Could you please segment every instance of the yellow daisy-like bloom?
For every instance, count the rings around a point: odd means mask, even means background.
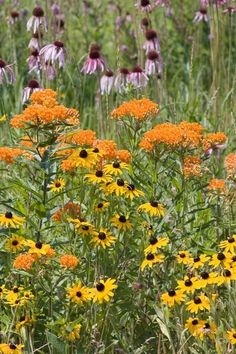
[[[5,287],[4,283],[3,285],[0,285],[0,299],[3,297],[6,290]]]
[[[193,269],[197,269],[204,266],[206,262],[210,259],[210,257],[205,255],[206,254],[203,254],[201,255],[191,259],[191,266]]]
[[[67,297],[73,302],[81,304],[85,302],[87,302],[91,300],[93,296],[92,290],[90,288],[84,287],[80,281],[78,283],[73,285],[72,287],[66,288],[67,292],[68,292]]]
[[[192,335],[196,337],[200,337],[199,336],[201,332],[201,328],[203,327],[204,323],[204,321],[199,319],[200,318],[194,318],[190,317],[186,322],[185,324],[185,328],[187,328]]]
[[[25,302],[29,301],[29,300],[34,298],[34,296],[32,292],[30,291],[24,291],[23,296],[21,299],[22,300],[26,301]]]
[[[210,303],[209,299],[206,295],[202,294],[201,295],[194,297],[194,299],[186,303],[187,307],[187,310],[191,312],[192,313],[197,313],[202,310],[210,310]]]
[[[163,262],[165,257],[164,256],[163,254],[158,254],[148,253],[145,257],[145,258],[141,265],[141,269],[142,271],[148,266],[150,268],[152,268],[154,264],[158,263],[162,263]]]
[[[126,184],[125,193],[125,197],[127,197],[131,199],[132,201],[134,197],[137,197],[144,196],[144,192],[140,190],[136,189],[135,185],[133,184],[128,184],[127,186]]]
[[[125,194],[127,183],[122,179],[117,179],[117,181],[115,182],[108,183],[105,188],[106,192],[109,194],[115,193],[117,197]]]
[[[203,327],[202,325],[200,332],[199,337],[202,341],[204,338],[204,336],[206,336],[212,340],[214,339],[216,332],[216,326],[214,322],[203,321]]]
[[[50,248],[51,247],[47,244],[42,244],[44,243],[40,242],[41,241],[35,242],[31,240],[27,240],[27,246],[29,246],[30,247],[28,251],[28,253],[33,255],[39,258],[42,256],[47,256],[48,251]]]
[[[112,223],[113,226],[117,227],[119,231],[125,231],[130,230],[133,226],[130,222],[128,216],[127,216],[116,214],[116,216],[115,216],[111,219]]]
[[[229,266],[233,268],[236,268],[236,254],[234,253],[230,255],[226,262],[226,266]]]
[[[197,282],[197,277],[190,277],[186,276],[185,275],[184,280],[179,280],[177,281],[178,283],[177,289],[181,290],[183,292],[189,293],[193,293],[197,288],[198,283]]]
[[[113,290],[117,288],[117,285],[115,284],[116,280],[110,278],[105,281],[103,279],[96,283],[94,290],[93,288],[94,293],[93,302],[99,302],[99,304],[101,304],[105,301],[110,301],[110,298],[114,296],[114,294]]]
[[[226,266],[229,261],[230,257],[230,253],[224,253],[220,252],[222,253],[215,254],[212,256],[212,260],[209,263],[209,265],[211,265],[215,268],[221,265],[222,266]]]
[[[20,354],[24,353],[22,352],[22,348],[25,347],[21,344],[17,344],[11,343],[9,344],[3,343],[1,344],[0,345],[0,352],[3,354]]]
[[[189,251],[186,251],[182,250],[184,251],[179,251],[179,252],[176,257],[178,263],[188,265],[192,264],[191,263],[191,255]]]
[[[106,209],[107,209],[110,204],[109,202],[103,201],[101,202],[99,202],[95,207],[95,212],[101,213],[102,212]]]
[[[81,150],[77,150],[74,152],[72,154],[67,160],[72,162],[73,167],[91,168],[96,165],[97,161],[98,163],[98,158],[102,155],[91,149],[79,149]]]
[[[128,164],[127,164],[124,162],[113,162],[113,163],[105,165],[104,168],[104,172],[108,173],[109,174],[116,176],[120,175],[124,172],[121,170],[127,169],[129,168]]]
[[[112,180],[111,176],[106,173],[107,172],[100,170],[98,170],[93,173],[86,174],[85,177],[89,182],[94,183],[104,183],[111,182]]]
[[[209,272],[211,273],[206,272],[202,272],[200,275],[201,278],[196,282],[196,285],[197,289],[205,288],[207,285],[216,284],[217,284],[218,274],[219,273],[213,272]]]
[[[62,179],[57,179],[53,181],[49,186],[52,192],[61,192],[65,185],[65,181]]]
[[[163,217],[165,214],[165,210],[163,205],[155,201],[151,201],[153,202],[143,204],[138,207],[138,211],[140,212],[144,211],[149,213],[151,217],[154,216]]]
[[[226,337],[232,345],[235,345],[236,343],[236,329],[232,329],[228,331],[227,330]]]
[[[102,246],[105,250],[105,248],[110,246],[116,241],[116,237],[113,236],[111,232],[110,232],[105,228],[101,228],[99,232],[93,232],[93,237],[90,242],[91,243],[93,243],[95,247]]]
[[[4,245],[6,250],[10,251],[10,252],[14,253],[18,251],[22,250],[26,243],[25,244],[25,239],[22,237],[17,235],[13,235],[8,239],[6,240]]]
[[[224,249],[226,251],[224,252],[229,252],[234,253],[234,252],[236,245],[236,235],[231,236],[233,237],[228,238],[228,239],[221,242],[220,241],[219,247]]]
[[[161,297],[161,299],[162,303],[166,304],[170,307],[172,307],[176,304],[180,304],[180,303],[185,301],[185,295],[182,291],[178,290],[172,290],[172,289],[167,292],[162,294]]]
[[[67,268],[73,269],[79,264],[79,260],[76,256],[67,254],[62,256],[59,259],[61,267],[65,268],[69,269]]]
[[[79,339],[80,338],[81,324],[77,324],[73,325],[72,323],[67,323],[69,324],[65,324],[61,329],[61,335],[64,339],[70,341],[68,342],[73,342]]]
[[[155,236],[151,236],[149,241],[149,245],[144,251],[145,254],[151,253],[155,253],[157,249],[159,249],[166,246],[169,242],[169,239],[164,237],[162,238],[156,238]]]
[[[224,268],[224,269],[220,276],[217,277],[217,285],[220,285],[224,283],[229,283],[233,280],[236,280],[236,269],[234,268]]]
[[[28,317],[24,315],[22,316],[21,316],[16,324],[16,329],[19,330],[24,327],[31,325],[32,321],[33,322],[32,318]]]
[[[94,231],[94,227],[91,223],[84,221],[82,221],[80,225],[76,230],[77,230],[77,233],[78,231],[80,235],[85,236],[91,235]]]
[[[11,212],[7,212],[4,214],[0,214],[0,225],[4,225],[3,226],[16,228],[19,225],[23,225],[23,224],[25,221],[25,217],[20,217],[15,215]]]

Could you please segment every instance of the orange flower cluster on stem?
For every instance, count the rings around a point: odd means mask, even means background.
[[[23,110],[22,114],[17,115],[12,118],[11,123],[12,127],[17,128],[26,128],[29,124],[36,125],[59,124],[75,125],[79,125],[79,113],[76,109],[71,109],[59,104],[56,99],[56,92],[49,89],[34,92],[30,97],[31,103],[28,107]]]
[[[231,153],[227,155],[225,159],[225,166],[227,173],[228,177],[231,178],[235,178],[236,176],[236,153]]]
[[[57,221],[62,221],[63,215],[67,214],[73,218],[78,218],[76,217],[80,216],[80,206],[77,204],[73,202],[67,202],[64,207],[59,209],[52,215],[52,220]]]
[[[189,156],[185,158],[183,164],[183,173],[186,179],[187,178],[194,176],[201,176],[202,174],[202,167],[201,169],[202,160],[199,158],[195,156]]]
[[[158,104],[157,104],[146,98],[139,99],[141,100],[134,99],[124,103],[117,108],[112,111],[110,116],[114,119],[122,119],[128,117],[134,118],[140,121],[142,121],[146,120],[150,118],[155,118],[159,111],[158,108]]]
[[[212,178],[214,179],[211,179],[208,186],[208,190],[222,192],[225,188],[225,181],[223,180]]]
[[[0,161],[4,161],[8,164],[12,164],[14,163],[14,159],[21,155],[25,153],[25,150],[19,149],[21,148],[4,147],[0,147]]]

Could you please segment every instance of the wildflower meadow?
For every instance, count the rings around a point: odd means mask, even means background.
[[[0,167],[1,173],[0,198],[0,354],[219,354],[236,353],[236,126],[235,115],[236,91],[236,0],[66,0],[38,0],[0,0]]]

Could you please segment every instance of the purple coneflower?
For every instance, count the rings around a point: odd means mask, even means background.
[[[114,86],[116,90],[120,93],[125,90],[129,81],[129,77],[130,73],[128,69],[124,67],[122,68],[120,68],[119,72],[116,76],[114,82]]]
[[[33,79],[29,81],[27,86],[23,89],[22,99],[22,103],[25,103],[29,98],[32,93],[36,91],[42,90],[42,89],[39,84],[37,80]]]
[[[9,22],[11,24],[15,24],[17,21],[18,23],[18,21],[20,17],[20,13],[17,11],[13,11],[10,13]]]
[[[53,15],[59,15],[61,12],[60,7],[61,6],[56,3],[53,3],[51,7],[51,12],[52,10]]]
[[[81,71],[82,72],[85,74],[93,74],[97,71],[104,71],[105,69],[105,61],[101,55],[100,52],[100,47],[97,45],[95,44],[91,46],[91,47],[88,58],[87,58]]]
[[[163,70],[163,65],[162,60],[160,55],[161,54],[156,51],[152,51],[148,52],[146,61],[145,66],[145,71],[147,75],[151,75],[156,74],[161,75]]]
[[[39,50],[39,35],[37,32],[33,34],[28,46],[28,49],[29,47],[32,51],[34,49]]]
[[[106,70],[104,74],[101,78],[100,84],[101,92],[102,96],[105,93],[110,94],[113,84],[114,80],[114,76],[113,72],[109,69],[107,70]]]
[[[150,1],[148,0],[140,0],[138,4],[137,2],[136,5],[141,11],[145,11],[150,12],[152,11],[152,7]]]
[[[65,55],[64,43],[61,41],[58,40],[53,43],[54,44],[49,44],[45,46],[40,50],[39,55],[42,59],[44,63],[50,61],[52,64],[53,66],[56,61],[60,62],[59,63],[59,68],[63,68],[64,66],[64,53]]]
[[[146,51],[146,53],[147,53],[152,50],[160,51],[160,42],[156,31],[152,29],[148,29],[145,33],[146,41],[143,46],[143,47]]]
[[[0,59],[0,84],[4,83],[3,82],[4,77],[6,81],[9,84],[13,84],[15,81],[15,77],[14,72],[12,68],[12,66],[15,64],[7,64],[4,60]]]
[[[138,88],[147,86],[148,81],[148,77],[139,65],[136,65],[133,69],[129,76],[128,80],[136,87]]]
[[[35,34],[38,30],[40,26],[41,27],[46,31],[47,31],[47,21],[44,15],[44,12],[42,8],[40,7],[35,7],[32,12],[33,16],[31,16],[27,23],[27,31],[30,31],[31,27],[33,27],[33,31]]]
[[[236,8],[232,6],[228,6],[223,12],[223,14],[227,14],[231,15],[236,12]]]
[[[50,61],[46,62],[45,62],[42,67],[42,70],[46,72],[47,77],[50,81],[54,80],[54,79],[56,75],[56,71],[53,65]]]
[[[29,67],[30,72],[34,70],[40,70],[40,60],[39,53],[37,49],[33,49],[30,54],[31,55],[27,58],[27,62]]]
[[[198,23],[203,20],[206,22],[208,22],[207,8],[204,6],[205,7],[200,7],[199,11],[197,11],[193,21],[194,23]]]

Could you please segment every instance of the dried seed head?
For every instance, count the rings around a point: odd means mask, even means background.
[[[38,17],[43,17],[44,16],[44,12],[42,8],[40,7],[36,7],[34,8],[32,14],[33,12],[33,16]]]

